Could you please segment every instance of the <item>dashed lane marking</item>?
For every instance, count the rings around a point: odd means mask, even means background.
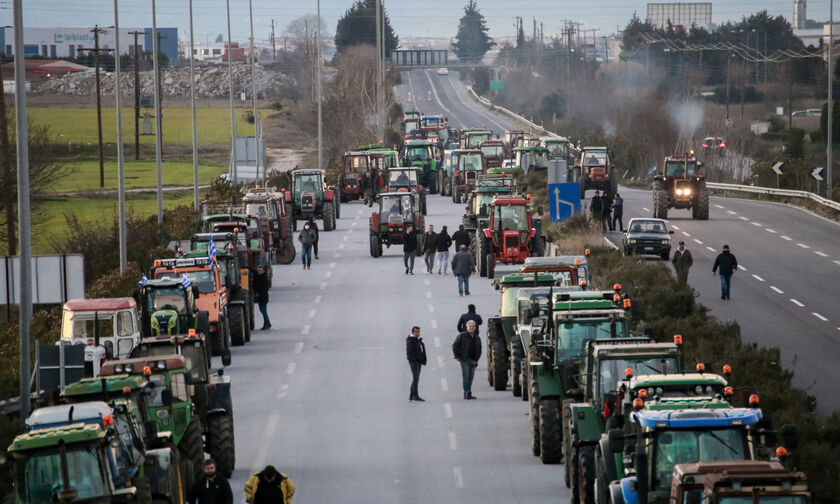
[[[763,225],[757,222],[752,222],[752,226],[753,225],[757,227],[762,227]]]
[[[432,327],[433,329],[437,329],[438,328],[438,324],[436,319],[432,319],[431,322]]]
[[[300,354],[302,351],[304,347],[304,342],[297,342],[293,351],[296,354]]]
[[[717,208],[721,209],[725,209],[725,207],[717,204],[713,205]]]
[[[825,253],[820,251],[814,251],[815,254],[821,257],[828,257],[828,254]]]
[[[322,296],[321,295],[317,295],[314,301],[315,304],[319,304],[321,302],[322,298]]]
[[[352,222],[351,227],[356,227],[358,223],[359,222],[354,222],[356,221]]]
[[[770,286],[770,288],[774,291],[779,294],[784,294],[784,291],[775,286]]]
[[[435,313],[435,309],[433,305],[429,304],[428,307],[429,312],[431,313]]]
[[[453,467],[453,472],[455,480],[455,484],[456,488],[464,488],[464,484],[461,469],[460,467]]]
[[[256,458],[252,467],[252,471],[261,471],[264,467],[271,447],[271,443],[266,442],[262,443]],[[262,431],[262,433],[269,437],[263,439],[274,439],[274,435],[276,432],[280,417],[280,412],[275,411],[270,414],[265,427]]]
[[[790,301],[796,305],[800,307],[804,307],[804,304],[799,301],[795,299],[791,298]]]
[[[341,243],[338,248],[341,250],[343,250],[345,248],[345,244],[343,243]]]
[[[674,225],[670,226],[675,230],[679,230],[680,228],[678,226]]]
[[[424,282],[426,286],[429,286],[430,285],[430,281],[427,279],[425,279]]]
[[[828,319],[820,314],[816,312],[812,312],[812,315],[824,322],[828,321]]]
[[[752,277],[761,282],[762,282],[766,281],[761,277],[757,275],[753,274]]]
[[[739,216],[739,219],[743,221],[749,221],[749,218],[743,216]]]
[[[324,276],[328,279],[331,278],[332,274],[332,272],[331,271],[327,271]]]
[[[651,211],[647,208],[643,207],[642,209],[646,212],[650,212]]]
[[[796,245],[801,248],[806,249],[810,249],[810,246],[807,245],[802,243],[797,243]]]
[[[326,290],[328,284],[326,283],[328,282],[322,282],[320,285],[320,290]]]
[[[441,341],[440,337],[436,337],[438,336],[434,337],[434,344],[436,348],[440,348],[441,346]]]
[[[454,432],[448,432],[448,436],[449,446],[450,450],[457,450],[457,441],[456,436]]]
[[[687,233],[689,232],[682,231],[681,233],[688,237],[692,236],[690,235],[692,234]]]
[[[705,243],[700,240],[695,238],[696,239],[693,239],[695,242],[701,245]]]
[[[286,373],[289,374],[293,374],[296,368],[296,363],[294,362],[290,362],[292,363],[289,363],[286,369]]]
[[[313,319],[317,311],[316,309],[311,309],[308,314],[308,318]]]
[[[778,233],[773,229],[769,228],[765,228],[765,232],[766,231],[770,233],[775,234]]]
[[[302,329],[301,333],[302,335],[306,335],[310,332],[311,326],[309,325],[305,325]]]
[[[349,235],[345,235],[343,238],[344,243],[345,242],[348,241],[349,237]]]
[[[329,264],[329,268],[333,269],[334,267],[335,269],[336,263],[334,262],[332,262]]]
[[[447,402],[448,403],[444,403],[444,409],[446,418],[453,418],[453,415],[452,404]]]
[[[427,291],[426,294],[427,299],[431,299],[432,297],[432,295],[431,291]]]
[[[709,246],[705,247],[710,251],[714,252],[717,251],[713,248]]]
[[[333,258],[337,259],[338,258],[340,257],[340,253],[337,252],[333,254]]]
[[[738,269],[739,269],[743,271],[748,271],[747,268],[743,267],[742,265],[738,265]]]
[[[278,391],[276,395],[276,398],[285,398],[288,392],[289,386],[288,384],[282,384],[278,389]]]
[[[784,235],[780,235],[781,238],[787,241],[792,241],[792,238],[789,237]]]
[[[439,369],[445,367],[445,364],[443,356],[438,355],[440,356],[437,357]]]
[[[834,260],[833,263],[839,266],[840,266],[840,260]]]
[[[441,388],[444,392],[448,391],[448,383],[446,378],[441,378]]]
[[[732,215],[737,215],[737,213],[733,211],[729,210],[727,210],[727,214],[728,213]]]

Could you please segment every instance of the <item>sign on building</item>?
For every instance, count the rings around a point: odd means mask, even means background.
[[[712,2],[696,3],[647,3],[647,22],[661,29],[666,29],[669,23],[674,27],[680,26],[687,30],[688,29],[695,26],[700,27],[710,25],[712,21]]]

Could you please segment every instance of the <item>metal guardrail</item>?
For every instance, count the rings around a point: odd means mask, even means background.
[[[802,198],[807,199],[836,211],[840,211],[840,202],[836,202],[807,191],[782,189],[766,187],[718,183],[707,182],[707,187],[713,190],[735,192],[740,192],[772,196]],[[483,105],[501,112],[515,120],[520,121],[535,130],[540,131],[548,135],[556,135],[556,133],[551,132],[519,115],[503,107],[494,104],[488,100],[479,96],[471,87],[468,87],[468,93],[477,101]]]

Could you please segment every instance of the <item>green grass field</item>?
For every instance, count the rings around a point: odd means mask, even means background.
[[[59,181],[51,188],[49,192],[64,192],[94,190],[99,190],[99,165],[98,160],[69,161],[67,167],[73,172]],[[155,161],[136,161],[132,160],[125,161],[125,183],[127,189],[145,187],[155,187],[157,182],[156,167]],[[193,165],[191,161],[164,161],[162,165],[162,180],[164,186],[185,186],[193,184]],[[209,183],[220,174],[228,169],[227,167],[199,164],[199,181],[201,185]],[[105,159],[105,189],[117,189],[117,164],[115,160]]]
[[[96,108],[75,108],[53,107],[46,108],[30,107],[28,111],[30,124],[47,125],[59,143],[71,142],[75,144],[84,143],[95,144],[97,140]],[[199,145],[225,145],[230,143],[230,117],[228,108],[200,108],[196,110]],[[189,108],[164,108],[162,122],[163,144],[191,145],[192,139],[191,112]],[[116,110],[110,107],[102,109],[103,133],[103,142],[116,143]],[[245,107],[235,109],[237,136],[254,136],[254,125],[246,123],[245,113],[252,109]],[[123,107],[123,130],[125,143],[134,144],[134,109]],[[141,136],[140,141],[144,144],[155,144],[155,135]],[[264,119],[274,111],[266,109],[260,111],[260,116]]]

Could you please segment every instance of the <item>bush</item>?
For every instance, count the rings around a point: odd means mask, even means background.
[[[274,101],[270,106],[271,109],[275,111],[281,111],[283,110],[283,106],[282,102],[278,101]]]
[[[253,111],[249,110],[243,113],[243,117],[244,117],[248,124],[253,124],[255,123],[255,119]]]
[[[490,90],[490,74],[486,67],[478,67],[473,70],[472,82],[474,91],[481,96],[485,94]]]

